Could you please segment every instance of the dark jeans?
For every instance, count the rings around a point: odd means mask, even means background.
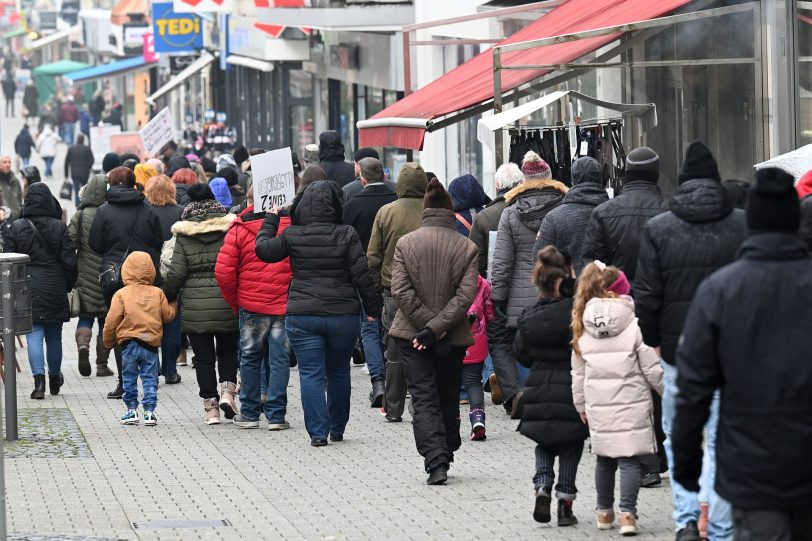
[[[515,329],[507,328],[507,319],[497,313],[497,318],[487,325],[487,332],[493,364],[505,403],[509,402],[523,387],[519,374],[517,364],[512,352],[513,342],[515,335]]]
[[[388,337],[388,333],[397,311],[397,304],[389,291],[385,290],[383,294],[384,308],[381,322],[386,332],[386,341],[385,386],[384,409],[390,417],[402,417],[406,405],[407,385],[403,365],[398,355],[398,348],[392,339]]]
[[[465,347],[452,347],[450,353],[445,356],[438,355],[433,347],[423,351],[419,351],[413,348],[411,341],[394,339],[399,358],[403,363],[413,408],[413,428],[417,450],[424,458],[425,470],[429,472],[436,467],[453,463],[454,453],[461,447],[459,403],[459,392]]]
[[[778,510],[760,510],[740,509],[734,507],[732,511],[735,537],[735,541],[812,541],[812,516],[807,508],[786,509]]]
[[[637,510],[636,504],[640,486],[640,466],[639,457],[613,458],[597,456],[596,462],[595,481],[597,496],[597,510],[612,510],[614,505],[615,475],[618,468],[620,469],[620,511],[636,514]]]
[[[228,332],[226,333],[189,333],[188,337],[195,357],[195,368],[199,389],[199,397],[205,399],[215,398],[219,400],[217,371],[219,374],[219,383],[230,382],[236,384],[238,366],[237,355],[239,332]]]
[[[170,322],[163,324],[163,334],[161,344],[161,375],[168,377],[174,377],[177,373],[177,359],[180,353],[181,347],[181,319],[180,304],[178,308],[175,318]]]
[[[353,349],[360,332],[360,315],[308,315],[288,314],[285,319],[285,328],[289,342],[297,357],[300,377],[301,397],[307,431],[311,438],[326,439],[328,434],[343,435],[350,413],[351,382],[350,361]]]
[[[78,208],[80,201],[80,194],[81,188],[87,184],[88,178],[82,178],[72,177],[72,181],[74,186],[74,191],[75,203]]]
[[[470,404],[470,410],[480,409],[484,409],[484,393],[482,381],[483,362],[472,364],[464,364],[462,374],[462,388],[468,393],[468,397]]]
[[[654,425],[658,451],[657,454],[644,455],[639,457],[641,468],[641,475],[652,473],[665,473],[668,469],[668,462],[665,450],[665,435],[662,425],[662,401],[660,396],[656,392],[652,392],[654,408]]]
[[[584,450],[584,441],[548,446],[539,444],[535,448],[536,464],[536,473],[533,480],[536,490],[542,488],[548,495],[552,496],[552,490],[555,479],[554,465],[556,455],[559,459],[559,477],[558,482],[555,486],[555,498],[570,501],[575,499],[577,492],[576,483],[577,470]]]
[[[6,117],[13,117],[15,114],[15,103],[14,98],[6,98]]]

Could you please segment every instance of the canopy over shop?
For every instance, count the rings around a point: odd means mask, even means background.
[[[41,100],[46,100],[51,96],[62,90],[59,79],[68,74],[91,67],[89,64],[70,60],[61,60],[53,63],[40,65],[33,70],[35,82]],[[92,89],[88,88],[86,94],[92,93]]]

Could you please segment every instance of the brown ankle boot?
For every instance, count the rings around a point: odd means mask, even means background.
[[[88,328],[80,327],[76,329],[75,336],[78,354],[78,369],[81,376],[86,377],[90,376],[92,372],[89,357],[90,344],[92,337],[92,331]]]

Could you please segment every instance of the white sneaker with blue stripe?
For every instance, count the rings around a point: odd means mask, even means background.
[[[120,418],[120,423],[123,425],[135,425],[139,424],[139,419],[138,414],[136,410],[129,410],[126,414]]]

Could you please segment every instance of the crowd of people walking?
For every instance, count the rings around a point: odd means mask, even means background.
[[[662,474],[670,471],[676,540],[806,540],[812,525],[803,507],[812,497],[812,469],[806,456],[812,441],[812,367],[804,357],[809,303],[812,172],[801,180],[775,168],[757,171],[753,184],[722,180],[713,154],[700,142],[688,146],[674,197],[661,196],[659,155],[645,146],[628,153],[622,189],[610,199],[598,161],[584,156],[572,163],[569,185],[554,179],[549,165],[533,151],[497,170],[493,201],[471,174],[444,183],[415,163],[406,163],[390,183],[375,149],[360,149],[349,163],[338,132],[325,132],[320,135],[318,156],[296,178],[296,197],[290,206],[262,212],[254,206],[250,156],[264,150],[239,148],[205,167],[175,152],[142,163],[134,156],[105,155],[102,173],[95,174],[81,134],[69,151],[64,171],[76,184],[77,210],[69,220],[33,165],[23,164],[24,185],[15,177],[10,157],[0,157],[0,187],[6,220],[2,227],[3,251],[28,254],[34,329],[26,338],[34,386],[31,399],[43,399],[60,393],[63,382],[62,325],[78,316],[75,334],[81,376],[89,377],[95,323],[95,376],[119,376],[108,398],[124,400],[123,425],[158,425],[158,378],[176,385],[190,345],[205,426],[231,422],[238,429],[290,429],[287,390],[292,366],[298,367],[305,429],[314,448],[339,443],[351,429],[351,358],[367,363],[370,408],[380,409],[383,422],[401,423],[408,408],[429,485],[444,484],[462,443],[460,404],[469,404],[465,438],[486,442],[486,396],[518,423],[518,431],[536,444],[533,519],[565,527],[579,523],[573,511],[585,441],[595,456],[596,528],[636,535],[640,489],[662,484]],[[42,147],[24,128],[16,151]],[[615,506],[616,474],[619,470],[620,499]],[[107,364],[112,350],[116,372]]]

